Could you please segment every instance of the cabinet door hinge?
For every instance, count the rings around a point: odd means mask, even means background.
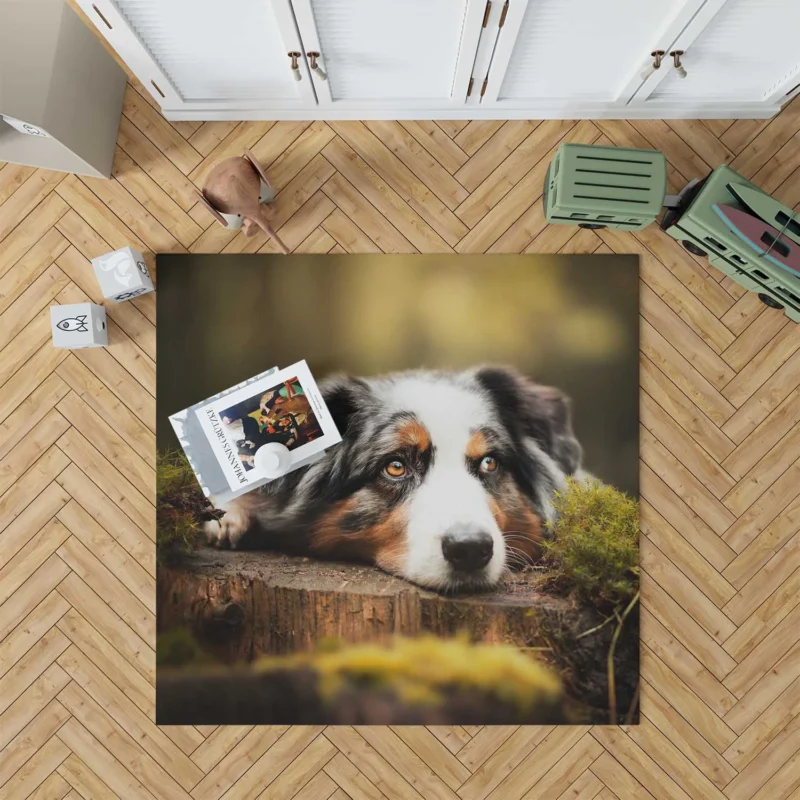
[[[501,15],[499,22],[499,28],[503,27],[505,22],[509,6],[509,0],[506,0],[502,10]]]
[[[486,28],[491,9],[491,0],[487,0],[486,6],[482,23],[482,28]]]
[[[472,76],[469,81],[468,88],[466,95],[468,97],[470,96],[473,88],[474,83],[474,79]]]
[[[486,91],[488,82],[488,75],[484,80],[480,93],[480,97],[483,97]]]

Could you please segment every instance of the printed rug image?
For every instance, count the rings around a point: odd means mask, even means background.
[[[167,255],[158,257],[157,724],[433,724],[638,724],[639,666],[638,352],[639,348],[638,257],[613,255]]]

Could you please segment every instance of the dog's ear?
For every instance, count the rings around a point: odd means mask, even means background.
[[[476,372],[475,377],[481,387],[491,395],[507,428],[511,431],[517,431],[523,436],[534,439],[545,452],[556,461],[566,474],[572,474],[580,467],[582,455],[581,448],[572,430],[570,400],[564,393],[555,388],[538,384],[510,369],[501,367],[485,367]]]
[[[323,398],[340,433],[344,436],[346,432],[350,421],[357,412],[363,410],[370,402],[372,394],[368,384],[362,380],[345,376],[337,376],[324,381],[320,387]]]
[[[571,401],[563,392],[556,388],[537,384],[523,379],[523,391],[526,398],[528,411],[534,415],[538,414],[548,421],[551,428],[552,440],[550,454],[567,474],[572,474],[580,467],[582,458],[582,449],[573,432],[571,418]]]

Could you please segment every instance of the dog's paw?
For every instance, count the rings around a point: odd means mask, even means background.
[[[227,548],[236,549],[241,539],[250,527],[250,517],[246,511],[235,507],[230,507],[221,519],[208,521],[204,526],[204,530],[208,544],[219,548]]]

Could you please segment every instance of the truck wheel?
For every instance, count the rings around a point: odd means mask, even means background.
[[[577,227],[581,228],[593,230],[598,229],[603,229],[607,227],[606,225],[593,223],[579,223]]]
[[[776,309],[780,310],[784,309],[784,306],[769,295],[763,293],[759,293],[758,296],[759,300],[767,306]]]
[[[707,253],[692,242],[687,240],[683,240],[682,245],[687,251],[699,257],[706,257]]]

